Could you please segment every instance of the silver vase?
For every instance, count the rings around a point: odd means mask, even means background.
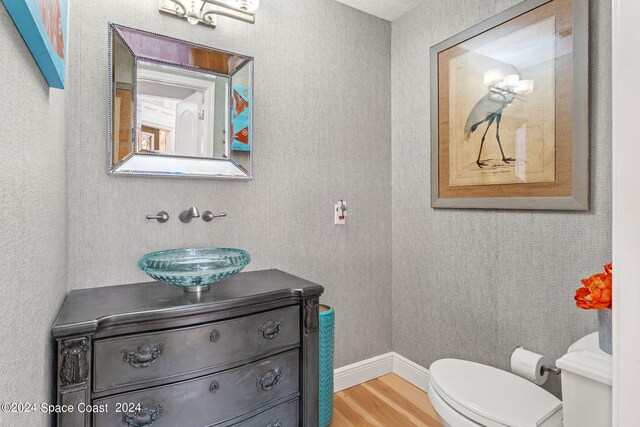
[[[597,309],[598,315],[598,322],[599,326],[598,330],[599,346],[601,350],[609,354],[612,354],[612,309]]]

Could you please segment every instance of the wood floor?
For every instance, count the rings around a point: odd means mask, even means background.
[[[428,400],[426,393],[394,374],[390,374],[339,392],[334,395],[334,414],[333,421],[330,427],[364,427],[368,426],[387,427],[403,427],[407,426],[436,427],[442,426]]]

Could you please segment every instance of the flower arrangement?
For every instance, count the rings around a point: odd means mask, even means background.
[[[612,305],[612,262],[604,266],[604,272],[593,275],[587,279],[580,280],[584,286],[576,290],[576,294],[574,298],[576,302],[576,307],[584,309],[593,309],[597,310],[604,309],[611,309]]]
[[[612,262],[604,266],[604,272],[593,275],[587,279],[581,279],[583,287],[577,289],[574,297],[577,307],[588,310],[597,310],[598,320],[598,344],[601,350],[612,355]]]

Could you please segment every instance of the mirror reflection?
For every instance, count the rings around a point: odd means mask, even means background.
[[[251,178],[252,126],[252,58],[112,24],[110,28],[111,35],[110,58],[111,63],[110,174],[221,178]]]
[[[138,152],[174,155],[193,157],[229,158],[226,140],[228,101],[227,95],[229,78],[225,77],[198,73],[160,65],[148,62],[140,61],[138,65],[137,87],[138,139]]]

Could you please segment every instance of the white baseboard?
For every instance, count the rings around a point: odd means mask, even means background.
[[[422,390],[426,391],[429,378],[429,370],[394,352],[390,352],[385,354],[351,364],[334,370],[334,393],[368,381],[390,373],[394,373]]]
[[[334,370],[334,393],[393,372],[393,353],[391,352],[348,365]]]
[[[394,352],[393,365],[393,373],[397,375],[417,387],[426,392],[428,388],[429,378],[429,370],[426,368]]]

